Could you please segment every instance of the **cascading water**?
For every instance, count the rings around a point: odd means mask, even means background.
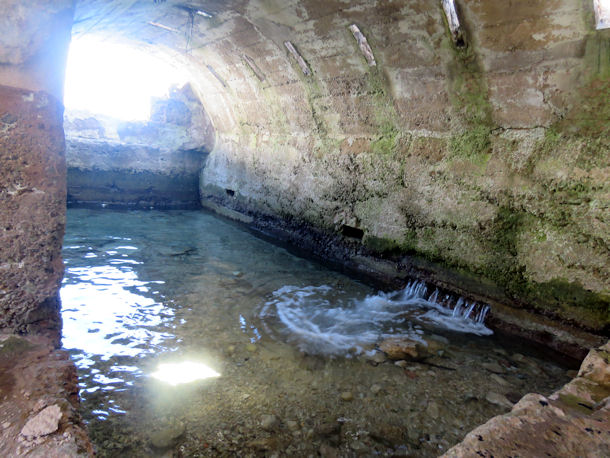
[[[260,315],[263,321],[277,318],[285,327],[289,338],[297,341],[302,349],[311,353],[336,354],[360,353],[380,340],[390,337],[403,337],[423,342],[424,330],[436,330],[441,329],[479,335],[491,335],[492,331],[483,324],[490,306],[466,301],[461,297],[454,303],[448,294],[442,302],[438,301],[439,291],[435,290],[428,296],[428,286],[423,282],[411,281],[403,290],[367,296],[363,299],[355,299],[339,289],[333,288],[327,285],[299,287],[295,286],[285,286],[275,291],[272,299],[265,304]]]

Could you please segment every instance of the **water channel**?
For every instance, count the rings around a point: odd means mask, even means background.
[[[70,352],[79,372],[83,415],[99,456],[437,456],[462,439],[467,432],[493,416],[510,410],[510,404],[532,390],[547,395],[569,380],[565,369],[525,348],[503,346],[481,322],[485,312],[484,305],[442,303],[434,289],[413,281],[401,291],[380,293],[366,285],[260,239],[240,227],[202,211],[124,211],[70,208],[64,246],[65,278],[62,288],[63,346]],[[419,361],[389,361],[377,346],[386,339],[401,337],[420,343],[428,357]]]

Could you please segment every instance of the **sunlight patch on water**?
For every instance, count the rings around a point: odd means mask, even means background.
[[[181,384],[185,384],[204,379],[220,377],[221,374],[204,364],[190,361],[185,361],[178,363],[165,363],[159,364],[157,371],[156,371],[150,375],[156,379],[174,386]]]

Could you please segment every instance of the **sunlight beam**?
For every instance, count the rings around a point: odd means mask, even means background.
[[[71,44],[67,64],[65,90],[65,105],[68,110],[80,110],[124,120],[146,120],[150,117],[151,97],[166,97],[170,86],[181,86],[189,80],[187,71],[173,65],[168,61],[141,48],[111,41],[92,36],[85,36],[80,38],[75,38]]]

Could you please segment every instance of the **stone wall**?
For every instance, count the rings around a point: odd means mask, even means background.
[[[58,291],[63,272],[63,266],[60,254],[65,223],[65,172],[64,141],[62,127],[62,106],[56,99],[45,93],[0,86],[0,164],[2,172],[0,187],[0,205],[2,209],[0,239],[0,326],[19,331],[28,331],[30,326],[41,324],[45,327],[59,328],[59,304]]]
[[[0,226],[0,329],[16,332],[50,331],[57,344],[59,340],[59,299],[58,292],[63,272],[61,249],[65,220],[65,170],[62,93],[63,75],[72,22],[73,1],[44,2],[36,1],[24,5],[20,2],[9,0],[0,2],[1,17],[0,52]]]
[[[153,103],[150,121],[127,122],[89,113],[67,112],[65,126],[67,149],[66,153],[68,169],[68,204],[97,203],[125,206],[170,208],[199,206],[199,173],[206,155],[214,146],[214,129],[199,99],[192,90],[189,84],[180,89],[173,89],[168,99],[159,99]]]
[[[603,333],[608,333],[608,293],[609,120],[610,30],[596,30],[590,1],[556,0],[541,3],[468,0],[456,1],[463,26],[466,46],[453,44],[439,1],[311,1],[231,3],[193,33],[193,56],[203,63],[196,84],[217,131],[216,147],[209,156],[201,176],[202,201],[341,235],[346,230],[360,235],[363,249],[438,273],[447,267],[472,281],[467,289],[497,302],[536,309],[540,313]],[[368,64],[348,26],[357,24],[371,46],[377,65]],[[283,44],[290,40],[312,73],[307,76]],[[457,277],[436,275],[454,290],[464,290]]]

